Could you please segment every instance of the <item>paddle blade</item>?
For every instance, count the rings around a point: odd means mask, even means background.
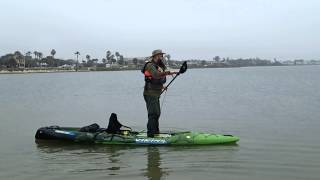
[[[180,66],[179,74],[184,74],[182,73],[186,72],[187,68],[187,61],[184,61],[181,67]]]

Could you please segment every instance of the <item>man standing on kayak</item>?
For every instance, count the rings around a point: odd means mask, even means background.
[[[154,134],[159,134],[159,118],[161,113],[160,106],[160,96],[163,90],[167,90],[164,85],[166,81],[166,76],[169,75],[177,74],[177,72],[166,71],[166,67],[163,62],[163,54],[162,50],[158,49],[152,52],[151,60],[146,63],[143,68],[142,71],[145,77],[145,85],[143,94],[145,100],[148,113],[147,133],[148,137],[154,137]]]

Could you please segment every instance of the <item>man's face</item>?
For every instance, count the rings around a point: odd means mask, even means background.
[[[157,54],[155,58],[157,62],[161,60],[163,60],[163,54],[158,54],[158,56]]]

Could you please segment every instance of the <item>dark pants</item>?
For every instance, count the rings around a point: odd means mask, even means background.
[[[144,98],[145,100],[148,113],[148,117],[147,130],[148,137],[153,137],[154,135],[159,133],[159,125],[160,109],[160,98],[161,97],[144,95]]]

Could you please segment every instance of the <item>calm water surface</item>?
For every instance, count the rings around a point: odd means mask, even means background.
[[[37,128],[50,125],[73,126],[84,126],[95,122],[106,127],[109,116],[112,112],[116,112],[121,123],[140,130],[145,129],[147,118],[144,100],[142,96],[143,86],[143,78],[140,71],[33,74],[20,74],[0,75],[0,142],[0,179],[143,179],[239,179],[243,180],[260,179],[319,179],[320,149],[319,131],[320,127],[320,82],[319,78],[320,66],[299,66],[295,67],[264,67],[217,69],[193,69],[180,76],[162,99],[163,104],[160,126],[161,130],[189,130],[233,134],[242,138],[237,145],[180,147],[138,147],[116,146],[97,146],[57,143],[36,143],[34,137]]]

